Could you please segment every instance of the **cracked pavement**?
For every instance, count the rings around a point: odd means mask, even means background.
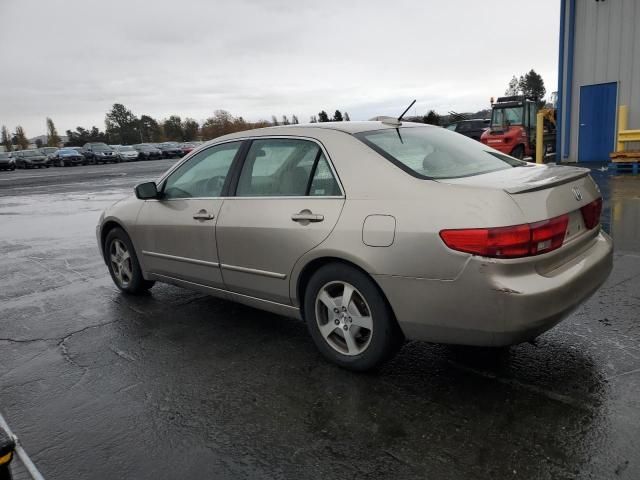
[[[155,161],[126,164],[0,173],[0,409],[45,478],[126,478],[147,479],[194,478],[373,478],[503,479],[640,478],[640,178],[593,171],[605,197],[603,224],[617,242],[613,273],[602,289],[562,323],[533,343],[497,350],[408,342],[393,361],[371,374],[351,374],[325,362],[315,350],[303,323],[159,283],[146,297],[124,297],[113,285],[95,246],[94,227],[103,207],[131,193],[133,184],[159,176],[173,161]]]

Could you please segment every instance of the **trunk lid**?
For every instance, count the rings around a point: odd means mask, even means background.
[[[441,183],[481,188],[503,190],[516,204],[522,212],[524,223],[533,223],[567,214],[570,216],[564,243],[582,236],[588,232],[580,209],[601,196],[597,186],[589,174],[589,169],[566,166],[530,164],[522,167],[517,167],[469,177],[437,180]]]

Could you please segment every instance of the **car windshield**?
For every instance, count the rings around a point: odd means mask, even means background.
[[[77,154],[78,152],[74,149],[69,148],[67,149],[61,149],[56,153],[73,154]]]
[[[92,147],[93,151],[100,152],[108,152],[113,150],[108,146],[104,145],[103,145],[97,145]]]
[[[518,107],[498,108],[494,109],[492,114],[491,125],[493,127],[500,127],[507,124],[514,125],[522,125],[523,121],[523,107],[519,106]]]
[[[470,176],[521,166],[526,163],[491,149],[476,141],[440,127],[404,127],[406,128],[388,129],[358,133],[354,135],[386,158],[407,172],[420,178],[443,179]]]
[[[28,150],[22,152],[23,156],[28,157],[40,156],[42,154],[39,152],[34,150],[28,151]]]
[[[130,146],[121,146],[117,148],[119,149],[117,150],[122,151],[134,151],[134,148]]]

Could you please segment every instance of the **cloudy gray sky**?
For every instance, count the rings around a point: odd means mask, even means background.
[[[45,133],[45,117],[52,117],[60,133],[79,126],[104,128],[104,116],[114,102],[123,103],[137,115],[149,114],[159,119],[175,114],[202,120],[219,108],[250,120],[295,114],[303,121],[320,110],[347,110],[352,119],[366,119],[374,115],[399,114],[413,98],[419,99],[411,113],[423,114],[432,108],[440,113],[486,108],[490,96],[502,94],[510,77],[533,68],[543,76],[548,92],[556,89],[559,0],[444,0],[182,0],[178,1],[102,0],[0,0],[0,41],[3,70],[0,76],[0,123],[12,130],[22,124],[30,137]]]

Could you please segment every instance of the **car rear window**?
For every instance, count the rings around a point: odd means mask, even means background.
[[[427,126],[423,127],[405,127],[356,133],[355,136],[384,157],[413,176],[426,179],[439,179],[472,176],[520,166],[526,163],[487,147],[476,141],[443,128]]]

